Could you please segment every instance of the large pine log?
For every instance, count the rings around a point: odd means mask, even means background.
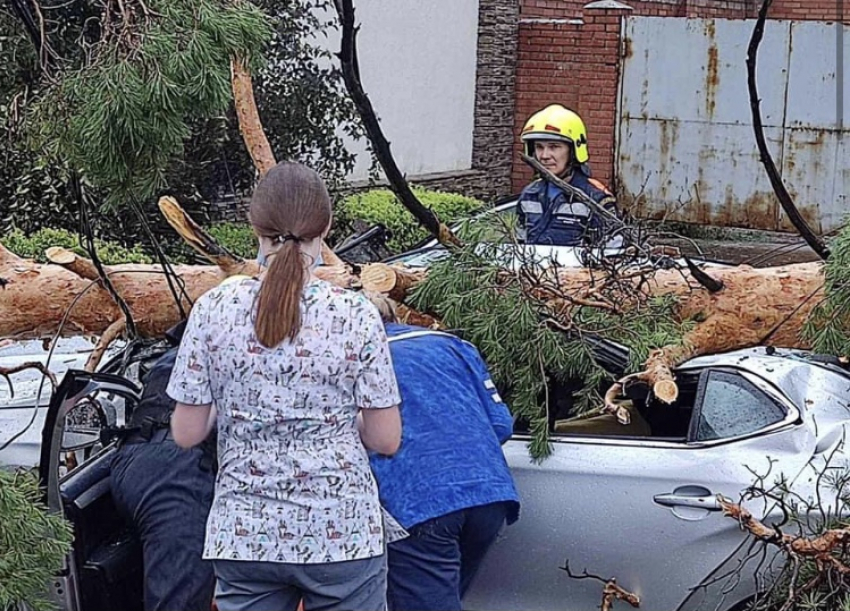
[[[635,275],[630,285],[634,290],[632,296],[637,295],[639,282],[646,282],[641,290],[646,294],[678,296],[678,319],[696,321],[694,328],[686,334],[682,345],[661,347],[651,353],[643,371],[619,382],[610,390],[606,398],[607,407],[613,414],[619,411],[613,400],[627,381],[641,381],[649,385],[658,398],[670,404],[678,397],[678,388],[671,370],[677,365],[694,356],[723,352],[760,345],[806,349],[810,347],[801,336],[803,325],[814,307],[822,300],[824,279],[822,262],[812,262],[767,268],[743,266],[711,268],[710,275],[724,287],[717,291],[709,291],[686,270],[661,270]],[[629,305],[629,290],[621,290],[622,300],[616,304],[602,300],[588,289],[599,285],[598,271],[580,268],[559,270],[557,282],[548,283],[558,288],[537,285],[528,287],[532,295],[548,303],[555,317],[566,310],[566,305],[582,305],[611,309],[627,313]],[[398,287],[411,288],[413,277],[409,272],[395,270],[390,266],[374,265],[369,277],[380,279],[379,287],[396,290],[395,299],[404,299]]]
[[[627,311],[640,281],[645,294],[678,296],[679,319],[698,321],[681,346],[660,347],[651,354],[644,372],[629,378],[647,382],[662,401],[674,402],[679,392],[671,368],[693,356],[758,345],[807,348],[800,334],[804,322],[823,295],[823,264],[818,262],[759,269],[745,266],[712,269],[711,274],[723,287],[720,291],[708,291],[685,270],[660,270],[634,275],[634,290],[620,288],[625,298],[616,304],[588,288],[598,286],[598,273],[585,268],[561,269],[557,278],[528,288],[535,297],[549,303],[553,317],[568,316],[569,305],[587,305]],[[63,249],[48,249],[50,264],[42,265],[16,256],[0,246],[0,338],[41,338],[56,335],[116,336],[120,331],[123,315],[106,290],[101,287],[92,263]],[[139,335],[157,337],[180,320],[181,314],[161,266],[133,264],[106,267],[108,275],[133,316]],[[163,198],[159,207],[176,232],[214,265],[183,265],[172,268],[185,292],[182,302],[184,310],[191,308],[187,298],[194,300],[229,275],[257,273],[257,263],[239,259],[216,244],[171,198]],[[382,292],[399,302],[427,274],[381,264],[366,265],[358,278],[345,265],[323,266],[316,271],[319,276],[342,287]],[[404,322],[437,328],[440,322],[403,306],[399,311]],[[609,410],[618,411],[613,399],[623,386],[624,380],[613,387],[606,397]]]
[[[823,282],[822,264],[815,262],[760,269],[743,266],[713,269],[711,274],[724,283],[724,289],[714,294],[702,289],[685,273],[674,270],[660,270],[654,273],[649,286],[653,294],[675,294],[680,296],[680,318],[701,320],[686,338],[688,348],[664,351],[656,357],[673,364],[697,354],[724,351],[760,343],[776,328],[764,344],[805,348],[799,334],[803,322],[820,299]],[[55,333],[63,316],[76,301],[63,330],[64,336],[77,333],[99,335],[122,314],[106,291],[89,277],[85,260],[62,251],[50,251],[56,264],[40,264],[16,256],[0,245],[0,277],[5,283],[0,292],[0,337],[17,338],[45,337]],[[107,267],[117,290],[127,302],[143,336],[157,335],[179,320],[179,313],[160,265],[127,264]],[[367,266],[359,279],[351,275],[346,268],[322,266],[317,273],[336,284],[350,288],[362,287],[388,293],[399,301],[403,296],[399,291],[423,276],[381,264]],[[182,279],[189,298],[194,299],[232,273],[256,273],[256,263],[237,261],[239,265],[176,265],[173,270]],[[591,276],[587,269],[561,270],[560,277],[561,291],[579,300],[585,294]]]

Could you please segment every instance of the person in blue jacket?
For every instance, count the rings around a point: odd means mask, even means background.
[[[605,246],[613,249],[621,246],[621,237],[605,238],[606,228],[611,226],[611,217],[618,217],[616,198],[603,183],[591,177],[586,129],[580,116],[560,105],[553,104],[530,116],[523,129],[521,138],[527,155],[536,159],[548,170],[571,186],[585,194],[595,205],[590,204],[570,192],[566,192],[543,177],[536,179],[522,190],[518,203],[518,238],[525,243],[559,246]]]
[[[504,524],[513,524],[519,517],[520,499],[501,447],[511,437],[514,419],[496,389],[476,347],[451,334],[397,323],[391,302],[376,294],[368,295],[382,312],[401,398],[402,444],[393,457],[371,454],[370,462],[378,484],[381,503],[410,535],[388,545],[388,611],[461,610],[461,600],[481,562]]]

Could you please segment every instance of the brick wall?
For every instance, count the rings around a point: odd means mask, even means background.
[[[450,185],[461,184],[468,186],[463,192],[483,199],[493,199],[510,191],[512,163],[510,154],[513,140],[513,118],[515,114],[515,85],[518,42],[519,3],[515,0],[479,0],[478,50],[476,82],[476,95],[473,140],[472,170],[478,172],[481,177],[479,181],[471,181],[468,173],[458,177],[459,182],[452,179]]]
[[[840,0],[774,0],[769,13],[769,18],[787,20],[834,21],[841,20],[845,23],[850,23],[850,4]],[[752,16],[757,15],[758,5],[753,9]],[[846,4],[845,8],[840,9]]]
[[[517,95],[514,137],[513,191],[519,191],[530,179],[533,173],[518,156],[521,146],[518,136],[525,122],[531,114],[551,103],[560,103],[578,112],[586,123],[588,130],[590,161],[594,176],[609,183],[613,175],[616,102],[619,79],[620,38],[622,10],[600,9],[589,9],[584,12],[582,20],[552,17],[524,17],[520,20],[517,68]],[[562,4],[549,0],[532,0],[542,4]]]
[[[609,4],[596,2],[589,4],[584,0],[521,0],[516,85],[516,113],[514,123],[514,154],[512,176],[513,192],[518,191],[530,180],[532,173],[517,155],[520,150],[519,134],[524,123],[532,113],[551,103],[560,103],[578,112],[585,121],[588,130],[589,148],[594,175],[613,186],[616,104],[620,74],[621,36],[621,19],[627,15],[704,18],[755,19],[762,0],[622,0],[631,10],[616,10],[591,7]],[[770,19],[850,22],[850,6],[839,15],[840,0],[774,0],[769,15]]]

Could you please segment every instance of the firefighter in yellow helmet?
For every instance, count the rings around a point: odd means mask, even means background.
[[[521,138],[527,155],[535,157],[546,168],[569,184],[585,193],[600,206],[616,214],[617,206],[613,195],[603,183],[590,176],[587,134],[584,123],[578,114],[558,104],[552,104],[532,115],[523,128]],[[604,232],[604,220],[597,210],[542,178],[538,178],[522,191],[518,204],[518,231],[520,239],[529,244],[545,244],[563,246],[599,245],[599,238]]]

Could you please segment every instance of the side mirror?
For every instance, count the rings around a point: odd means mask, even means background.
[[[64,460],[67,471],[71,471],[91,456],[100,447],[101,431],[108,426],[114,425],[114,417],[111,422],[101,400],[90,396],[86,396],[69,410],[65,417],[65,424],[60,447],[60,451],[64,454]]]

